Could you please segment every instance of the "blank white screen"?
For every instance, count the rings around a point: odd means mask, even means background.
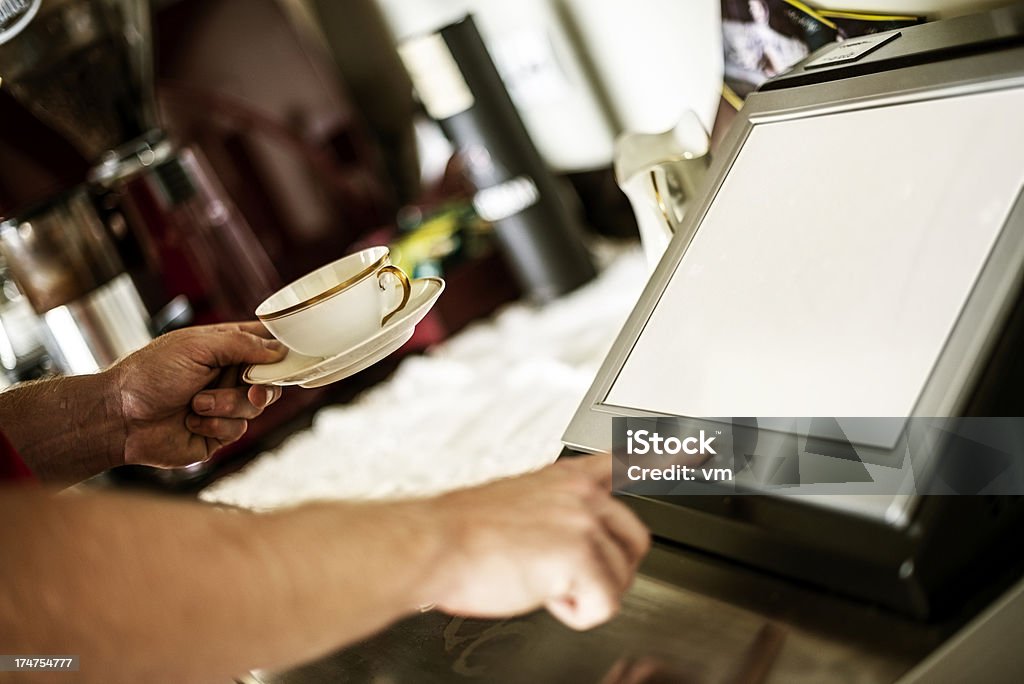
[[[607,396],[607,404],[681,416],[903,416],[909,415],[1024,181],[1024,89],[1008,90],[755,125],[688,249]]]

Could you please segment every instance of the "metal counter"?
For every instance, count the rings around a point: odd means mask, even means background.
[[[589,632],[573,632],[542,611],[517,619],[495,621],[452,617],[436,612],[414,616],[357,645],[284,673],[256,672],[240,680],[246,684],[313,684],[343,682],[588,682],[611,684],[667,682],[752,684],[758,682],[801,684],[894,682],[942,641],[952,626],[923,625],[870,606],[841,599],[676,548],[655,545],[616,619]]]

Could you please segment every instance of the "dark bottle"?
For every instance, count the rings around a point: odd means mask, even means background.
[[[578,221],[565,203],[557,183],[535,147],[512,102],[471,16],[466,17],[433,33],[412,39],[400,45],[400,52],[424,106],[442,128],[463,158],[470,177],[477,189],[473,204],[481,217],[494,223],[497,239],[524,291],[535,301],[545,302],[574,289],[595,277],[595,268],[584,243]]]

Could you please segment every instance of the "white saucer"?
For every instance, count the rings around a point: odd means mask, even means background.
[[[400,328],[389,326],[376,335],[345,352],[331,357],[322,358],[305,356],[291,350],[281,362],[273,364],[255,365],[248,368],[242,376],[243,380],[252,384],[272,384],[281,386],[298,385],[311,382],[328,374],[332,374],[372,357],[380,360],[379,352],[390,346],[398,339],[407,340],[415,330],[414,325],[408,325]]]
[[[413,335],[416,327],[410,326],[388,341],[378,349],[356,362],[345,365],[327,364],[328,368],[324,374],[307,381],[298,383],[301,387],[308,388],[320,387],[349,377],[369,367],[388,356],[407,342]]]
[[[369,338],[338,354],[328,357],[309,357],[290,350],[283,360],[272,364],[249,365],[242,374],[242,379],[251,384],[316,387],[340,380],[364,369],[391,354],[412,337],[416,325],[424,318],[443,291],[445,284],[442,279],[432,277],[412,280],[410,302],[379,331]]]

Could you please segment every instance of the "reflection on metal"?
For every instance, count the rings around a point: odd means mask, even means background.
[[[90,373],[102,369],[123,355],[144,345],[151,339],[148,314],[131,279],[124,271],[119,255],[96,210],[90,191],[79,187],[0,225],[0,248],[20,289],[42,319],[45,347],[62,372],[69,374]]]
[[[91,373],[100,370],[100,364],[92,354],[68,307],[62,306],[53,309],[44,315],[44,320],[51,334],[53,342],[55,354],[61,366],[70,374],[76,374]]]
[[[5,370],[9,371],[14,370],[17,364],[17,358],[14,349],[2,318],[0,318],[0,365]]]
[[[504,682],[621,684],[647,682],[753,684],[766,681],[807,684],[892,682],[935,644],[934,634],[871,607],[848,603],[742,570],[656,547],[624,601],[620,615],[604,626],[585,632],[571,631],[543,612],[501,621],[451,617],[438,612],[418,614],[359,644],[285,673],[252,672],[243,680],[246,684],[312,684],[346,681],[441,683],[456,682]],[[730,595],[731,602],[712,597]]]
[[[5,386],[9,383],[34,378],[48,371],[49,361],[43,347],[41,323],[28,301],[21,292],[12,278],[6,262],[0,254],[0,367],[0,386]]]
[[[782,649],[786,634],[784,629],[772,623],[766,623],[757,634],[751,647],[743,657],[735,674],[728,680],[734,684],[758,684],[767,681],[777,658]]]
[[[106,367],[124,355],[142,347],[151,340],[148,315],[129,276],[122,274],[79,300],[53,309],[42,315],[50,334],[50,351],[65,374],[79,374],[95,372]]]
[[[30,210],[18,217],[0,224],[0,248],[18,285],[38,314],[73,301],[124,271],[120,259],[96,211],[89,193],[85,188],[80,187]]]

